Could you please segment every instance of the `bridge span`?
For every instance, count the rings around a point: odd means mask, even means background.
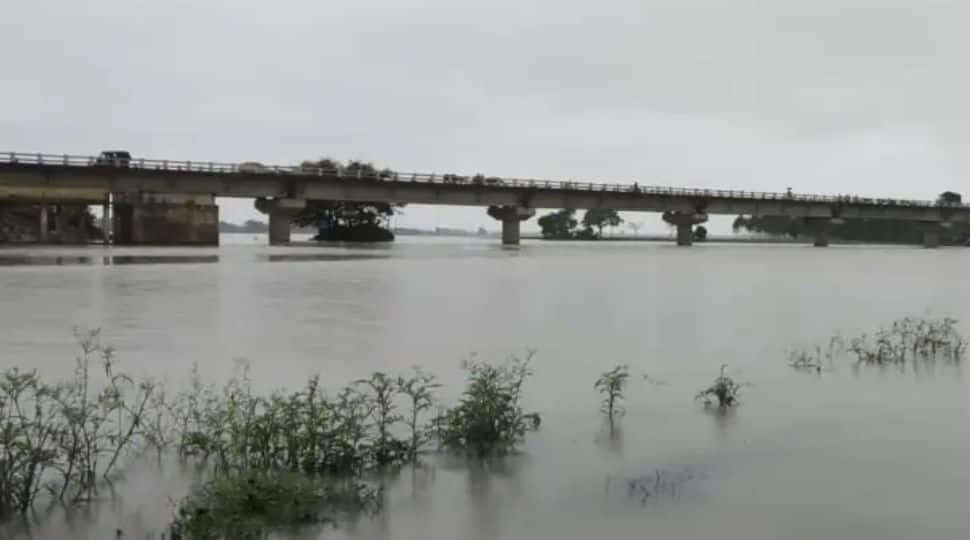
[[[107,162],[96,157],[59,154],[0,152],[0,202],[39,205],[43,233],[48,230],[48,207],[73,204],[103,204],[106,217],[113,211],[113,237],[118,244],[214,244],[218,242],[218,211],[214,197],[255,197],[257,209],[269,215],[271,244],[288,243],[292,220],[310,200],[328,200],[498,207],[492,214],[501,217],[504,244],[519,244],[519,222],[533,216],[537,208],[600,208],[661,213],[665,221],[677,227],[677,244],[691,245],[693,228],[712,214],[763,216],[786,216],[805,220],[815,233],[817,246],[826,246],[830,225],[844,219],[896,219],[921,223],[926,246],[938,246],[941,229],[958,222],[970,222],[970,205],[930,201],[666,187],[609,183],[490,177],[475,175],[408,173],[388,171],[354,172],[310,166],[266,166],[249,163],[225,163],[137,158],[121,162]]]

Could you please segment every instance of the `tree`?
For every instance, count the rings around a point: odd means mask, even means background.
[[[319,232],[316,238],[320,240],[361,241],[384,241],[393,240],[393,235],[388,228],[388,221],[402,205],[383,202],[357,201],[308,200],[306,206],[294,219],[294,223],[299,226],[316,226]],[[356,177],[362,180],[383,180],[392,178],[395,174],[389,169],[377,169],[373,164],[360,161],[351,161],[344,165],[337,161],[329,158],[323,158],[315,161],[304,161],[300,167],[305,170],[319,170],[323,174]]]
[[[938,196],[937,202],[938,204],[951,205],[958,205],[962,203],[962,196],[958,193],[951,191],[945,191]]]
[[[703,241],[707,240],[708,234],[707,228],[701,225],[695,228],[693,232],[693,239],[696,241]]]
[[[597,228],[598,232],[597,237],[602,239],[602,231],[604,226],[614,227],[620,225],[623,221],[616,210],[608,209],[594,208],[586,211],[582,221],[584,226],[590,228]]]
[[[575,228],[579,222],[575,218],[575,209],[562,209],[543,216],[538,219],[538,223],[542,230],[542,237],[548,239],[569,239],[573,237]]]

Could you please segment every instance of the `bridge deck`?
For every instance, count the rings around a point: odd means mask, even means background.
[[[970,205],[944,204],[932,201],[669,187],[590,182],[561,181],[448,174],[408,173],[389,171],[363,172],[305,166],[281,166],[154,159],[132,159],[125,167],[99,163],[96,157],[86,156],[0,152],[0,198],[53,200],[59,193],[89,194],[94,202],[108,192],[144,192],[204,194],[226,197],[276,197],[480,206],[495,205],[518,205],[533,208],[608,208],[631,211],[671,211],[829,218],[906,219],[921,221],[970,221]]]

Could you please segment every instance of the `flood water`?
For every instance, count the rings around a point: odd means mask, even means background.
[[[453,402],[462,388],[461,360],[473,353],[494,361],[535,348],[534,376],[526,386],[527,408],[542,412],[542,430],[530,434],[520,456],[484,464],[429,457],[424,467],[385,479],[387,503],[380,515],[305,533],[300,538],[476,539],[701,538],[740,539],[950,539],[970,537],[966,495],[970,480],[970,392],[960,371],[852,370],[847,358],[818,374],[796,373],[787,366],[787,349],[827,342],[832,334],[857,335],[907,315],[956,317],[963,335],[970,335],[970,251],[962,249],[717,244],[681,249],[663,243],[526,243],[518,250],[501,249],[496,239],[401,239],[389,247],[266,247],[261,239],[240,235],[213,249],[0,248],[0,367],[36,368],[49,377],[68,377],[75,352],[72,327],[100,327],[128,371],[167,379],[172,387],[184,384],[194,363],[208,382],[224,382],[239,359],[248,359],[258,389],[295,388],[316,373],[332,388],[379,370],[398,373],[418,364],[442,379],[441,401]],[[0,535],[15,538],[113,538],[117,528],[128,538],[156,537],[173,515],[169,500],[183,496],[187,482],[172,469],[141,467],[116,486],[118,497],[79,510],[40,512],[30,527],[0,528]],[[619,363],[629,364],[635,374],[628,390],[627,412],[612,435],[605,429],[593,383],[599,374]],[[707,412],[692,397],[717,376],[720,365],[746,383],[741,406],[727,415]]]

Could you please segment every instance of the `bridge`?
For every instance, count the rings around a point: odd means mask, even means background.
[[[113,211],[112,236],[116,244],[218,244],[218,209],[215,197],[254,197],[258,209],[269,216],[270,244],[289,243],[291,223],[309,200],[326,200],[496,207],[490,214],[502,220],[502,244],[518,245],[520,222],[533,216],[536,208],[606,208],[615,210],[660,213],[665,221],[677,228],[677,245],[691,245],[695,225],[705,222],[710,214],[765,216],[786,216],[805,220],[814,232],[816,246],[827,246],[830,225],[846,219],[892,219],[916,222],[923,228],[924,246],[933,247],[939,244],[941,230],[955,223],[970,223],[970,205],[931,201],[645,186],[627,184],[490,177],[472,175],[412,173],[321,168],[316,166],[265,166],[252,163],[225,163],[134,158],[120,163],[83,155],[0,152],[0,203],[39,205],[39,228],[42,242],[49,231],[64,226],[58,222],[52,228],[49,211],[67,205],[104,205],[105,224]]]

